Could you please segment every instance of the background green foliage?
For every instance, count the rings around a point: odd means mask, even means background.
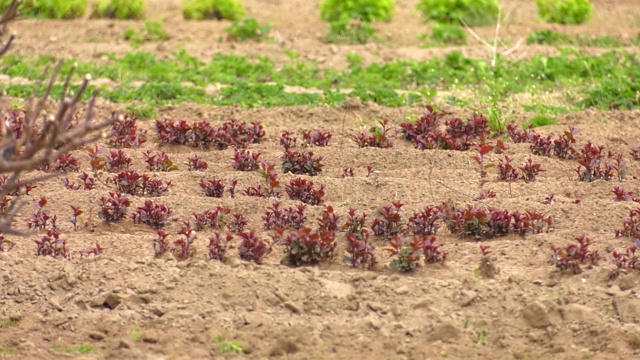
[[[245,17],[246,13],[243,3],[238,0],[183,0],[183,17],[188,20],[223,19],[238,21]]]
[[[27,17],[31,17],[47,19],[72,19],[84,17],[88,10],[88,0],[35,0],[32,4],[21,12],[21,14]],[[0,11],[3,13],[11,4],[13,0],[0,0]]]
[[[146,0],[99,0],[94,4],[92,17],[97,18],[113,18],[122,20],[129,19],[144,19],[147,8]]]
[[[433,40],[442,44],[457,45],[461,45],[466,43],[467,33],[461,26],[457,25],[450,24],[444,23],[436,23],[432,28],[432,35],[431,37]]]
[[[329,43],[354,44],[364,44],[376,38],[376,31],[370,23],[352,19],[345,15],[340,20],[331,22],[329,34],[327,35],[326,40]]]
[[[253,40],[256,41],[260,41],[268,37],[271,27],[270,25],[260,25],[255,19],[251,18],[250,19],[246,19],[241,22],[236,21],[230,26],[225,29],[225,31],[228,35],[228,39],[232,41],[244,42]]]
[[[481,26],[495,24],[498,14],[499,4],[497,0],[422,0],[417,4],[417,9],[422,13],[426,20],[432,20],[445,23],[460,24],[461,17],[470,26]]]
[[[324,0],[320,8],[321,14],[321,18],[326,21],[342,21],[345,16],[351,19],[357,19],[365,22],[382,21],[386,22],[391,20],[395,6],[395,0]]]
[[[591,19],[594,9],[589,0],[536,0],[538,8],[538,13],[541,19],[546,22],[562,24],[581,24]]]

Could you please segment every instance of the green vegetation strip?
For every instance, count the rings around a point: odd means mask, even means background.
[[[402,61],[364,66],[362,58],[357,55],[350,55],[348,69],[340,70],[320,67],[317,63],[299,59],[299,54],[289,53],[290,61],[279,68],[269,57],[256,56],[216,55],[208,62],[203,62],[182,50],[174,53],[171,60],[157,60],[154,54],[142,52],[130,53],[120,58],[111,55],[105,63],[77,63],[77,77],[92,73],[93,78],[107,78],[119,84],[114,89],[102,88],[101,96],[120,103],[134,101],[149,105],[189,102],[216,105],[239,105],[247,107],[287,106],[298,105],[339,105],[349,97],[356,97],[390,107],[411,105],[434,96],[438,90],[475,89],[478,93],[500,98],[517,93],[538,93],[578,87],[585,95],[576,105],[604,108],[635,108],[639,106],[640,76],[640,62],[636,55],[623,52],[611,52],[598,56],[589,56],[577,51],[566,50],[558,57],[537,56],[512,64],[500,60],[493,69],[484,61],[466,58],[458,51],[441,58],[434,58],[424,62]],[[34,80],[40,79],[44,68],[55,60],[44,56],[32,61],[19,55],[9,55],[0,59],[2,74]],[[9,95],[21,97],[29,96],[35,85],[11,85],[2,87]],[[320,93],[294,93],[285,91],[285,86],[296,86],[309,89],[318,89]],[[219,93],[208,96],[204,89],[210,84],[224,84]],[[72,68],[72,62],[67,62],[62,70],[62,75],[67,75]],[[143,82],[143,86],[134,86],[134,82]],[[59,87],[54,93],[54,98],[60,91]]]

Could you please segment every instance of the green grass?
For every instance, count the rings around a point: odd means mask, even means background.
[[[95,350],[91,345],[83,344],[82,345],[76,346],[66,347],[66,348],[60,345],[54,345],[53,350],[57,353],[65,353],[70,355],[83,354],[90,354],[95,352]]]
[[[214,343],[220,354],[232,354],[230,353],[239,354],[244,354],[244,349],[242,345],[239,341],[225,339],[227,338],[223,335],[219,335],[214,338]]]
[[[452,99],[457,103],[461,101],[455,94],[455,90],[475,91],[481,99],[489,93],[490,100],[500,102],[510,95],[521,93],[539,94],[570,89],[575,92],[572,106],[608,108],[640,108],[637,95],[640,75],[640,62],[634,55],[623,52],[611,52],[596,56],[589,56],[577,51],[564,50],[561,56],[552,57],[540,55],[512,64],[500,59],[493,70],[485,61],[466,58],[458,51],[441,58],[434,58],[424,62],[412,61],[400,61],[366,66],[358,55],[349,56],[349,67],[343,70],[321,68],[316,62],[303,60],[297,54],[289,53],[290,61],[279,67],[270,58],[262,56],[244,56],[217,54],[208,61],[201,61],[180,49],[168,60],[157,59],[154,54],[139,52],[130,53],[122,57],[110,56],[106,64],[78,62],[75,81],[89,72],[95,78],[108,78],[120,84],[114,89],[102,89],[101,96],[120,103],[134,101],[147,107],[144,112],[152,116],[151,106],[187,102],[215,105],[238,105],[249,107],[306,105],[315,106],[326,104],[334,106],[342,104],[348,96],[392,107],[424,103],[441,90],[454,92]],[[4,74],[35,80],[39,79],[44,68],[52,63],[52,57],[30,59],[17,55],[9,55],[0,59],[0,67]],[[12,96],[24,97],[29,95],[34,87],[29,85],[14,85],[3,88]],[[207,96],[204,90],[208,85],[217,83],[226,85],[217,96]],[[318,93],[290,93],[285,91],[286,85],[315,89]],[[62,69],[63,76],[69,73],[72,65],[69,61]],[[59,96],[61,88],[55,87],[53,96]],[[139,87],[132,86],[133,81],[145,83]]]
[[[627,45],[621,40],[615,37],[608,35],[597,37],[566,34],[550,30],[536,30],[531,33],[527,39],[527,44],[539,44],[555,46],[565,45],[588,47],[612,48],[621,47]]]

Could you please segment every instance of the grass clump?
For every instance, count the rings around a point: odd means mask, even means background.
[[[225,29],[228,40],[240,42],[253,41],[260,41],[268,37],[271,27],[270,25],[260,25],[255,19],[251,18],[250,19],[246,19],[241,22],[236,21],[230,26]]]
[[[609,35],[598,37],[585,37],[561,33],[551,30],[535,30],[528,36],[527,41],[528,45],[536,44],[556,46],[561,45],[568,45],[594,47],[609,48],[621,47],[625,44],[617,38]]]
[[[454,45],[462,45],[466,43],[467,33],[461,26],[452,24],[442,23],[437,23],[432,27],[432,32],[431,39],[436,42],[441,44]]]
[[[85,16],[88,10],[88,0],[43,0],[39,1],[34,1],[26,6],[22,6],[21,15],[28,17],[44,19],[76,19]],[[12,4],[13,0],[0,0],[0,12],[4,13],[7,8]]]
[[[229,340],[223,335],[219,335],[214,338],[214,343],[220,354],[244,354],[244,348],[240,342],[235,340]]]
[[[589,0],[536,0],[539,17],[545,22],[563,24],[581,24],[589,21],[592,17],[594,11],[594,7]]]
[[[241,1],[237,0],[183,0],[183,17],[188,20],[196,20],[215,19],[220,20],[225,19],[227,20],[238,21],[242,19],[246,16],[246,12],[244,6]]]
[[[326,40],[329,43],[352,44],[365,44],[372,40],[376,39],[376,29],[368,22],[352,19],[344,15],[340,20],[331,22],[329,34],[327,35]]]
[[[144,19],[147,8],[146,0],[99,0],[94,4],[92,18],[109,18],[122,20],[133,19]]]
[[[144,27],[140,31],[136,31],[133,27],[128,29],[124,32],[124,39],[128,41],[132,46],[132,47],[136,48],[146,42],[162,41],[170,39],[168,33],[163,29],[161,24],[156,22],[149,21],[144,23]]]
[[[322,20],[331,22],[340,21],[346,16],[350,19],[357,19],[366,22],[380,21],[387,22],[391,20],[395,7],[395,0],[324,0],[320,8]]]
[[[422,0],[418,3],[417,8],[423,15],[426,20],[431,20],[443,23],[460,24],[462,20],[470,26],[482,26],[495,24],[499,11],[499,4],[497,0]]]

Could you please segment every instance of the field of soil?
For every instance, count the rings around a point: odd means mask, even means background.
[[[344,234],[339,234],[339,254],[334,262],[296,268],[281,265],[282,250],[277,246],[261,265],[238,259],[238,240],[233,240],[227,264],[207,259],[209,230],[197,233],[195,258],[178,262],[170,255],[154,259],[152,244],[156,232],[145,225],[134,225],[130,219],[106,225],[97,218],[96,200],[114,190],[101,182],[94,191],[65,190],[59,179],[47,180],[29,194],[34,202],[45,195],[72,252],[87,250],[98,242],[104,249],[102,256],[65,260],[35,256],[37,235],[6,237],[17,243],[11,251],[0,254],[0,357],[23,359],[79,358],[84,359],[183,359],[236,358],[259,359],[628,359],[640,357],[640,272],[634,271],[611,280],[613,251],[624,251],[634,241],[614,234],[637,203],[614,201],[613,185],[640,195],[640,163],[628,154],[640,143],[640,111],[588,111],[560,116],[559,124],[535,130],[554,136],[573,124],[579,131],[577,149],[591,141],[627,158],[630,176],[624,181],[579,182],[576,161],[531,155],[528,144],[507,143],[507,153],[518,167],[531,157],[545,169],[533,183],[499,181],[496,168],[491,168],[485,187],[498,195],[481,203],[471,200],[480,192],[480,178],[473,151],[417,150],[399,135],[391,149],[360,148],[350,139],[385,118],[396,124],[421,117],[424,107],[391,109],[355,101],[339,108],[307,107],[261,109],[213,108],[190,104],[162,107],[157,118],[218,123],[234,118],[265,125],[266,141],[249,146],[280,171],[282,149],[278,142],[283,130],[294,131],[301,140],[303,130],[326,130],[334,134],[329,146],[310,149],[323,158],[324,171],[316,177],[302,176],[326,187],[325,203],[344,219],[350,207],[367,213],[369,226],[380,206],[402,201],[404,220],[426,205],[437,205],[450,199],[460,207],[472,204],[516,211],[537,210],[555,218],[556,231],[523,237],[512,235],[479,243],[491,246],[499,273],[490,280],[477,275],[481,256],[478,242],[440,230],[436,239],[448,256],[444,265],[424,265],[408,274],[389,267],[388,241],[374,237],[379,263],[373,271],[354,269],[344,262]],[[326,66],[343,67],[348,53],[357,52],[369,63],[405,59],[422,60],[461,48],[423,49],[415,45],[416,36],[427,29],[415,9],[416,0],[399,1],[395,20],[378,28],[389,41],[367,46],[333,46],[322,41],[329,26],[319,20],[319,0],[245,0],[249,16],[274,25],[282,43],[236,44],[218,41],[228,23],[182,21],[179,0],[149,0],[149,19],[165,19],[164,27],[172,38],[167,45],[147,44],[141,49],[167,56],[179,46],[205,60],[217,52],[267,55],[278,61],[287,61],[284,50],[295,51]],[[133,159],[133,169],[146,173],[143,150],[165,151],[180,168],[176,171],[150,175],[174,182],[168,195],[150,199],[174,209],[177,221],[166,228],[172,239],[192,214],[223,205],[243,214],[260,237],[270,239],[261,218],[274,200],[246,196],[205,198],[198,185],[201,179],[238,179],[238,190],[263,183],[257,173],[235,171],[230,163],[234,150],[207,150],[175,145],[159,147],[153,121],[137,123],[148,134],[143,148],[123,151]],[[13,25],[19,36],[14,50],[29,56],[50,55],[89,60],[107,51],[122,55],[133,50],[121,35],[131,23],[88,19],[65,22],[22,21]],[[514,39],[536,29],[552,28],[581,34],[612,35],[628,39],[640,32],[640,7],[635,0],[593,1],[597,11],[591,24],[567,28],[537,23],[534,1],[517,0],[506,4],[516,12],[505,34]],[[550,262],[552,245],[564,247],[583,233],[596,242],[592,247],[604,257],[600,263],[576,275],[558,272]],[[98,100],[96,117],[103,120],[127,107]],[[184,162],[197,153],[210,165],[206,172],[189,172]],[[75,233],[70,222],[71,205],[84,209],[83,225]],[[482,58],[488,53],[480,44],[462,48],[466,56]],[[14,226],[25,230],[34,206],[25,208]],[[313,227],[325,206],[308,206],[307,215]],[[471,116],[469,109],[448,108],[446,119]],[[83,171],[91,171],[85,151],[75,151]],[[554,48],[532,47],[530,53],[554,53]],[[132,210],[144,204],[145,197],[132,197]],[[353,167],[355,177],[342,178],[344,167]],[[296,176],[280,173],[280,182],[287,183]],[[517,122],[524,124],[528,115],[515,113]],[[223,351],[242,347],[242,355]],[[80,355],[78,349],[88,345],[92,350]],[[285,207],[298,204],[283,197]],[[369,165],[378,171],[366,176]],[[503,156],[491,154],[495,164]],[[553,203],[543,203],[553,193]]]

